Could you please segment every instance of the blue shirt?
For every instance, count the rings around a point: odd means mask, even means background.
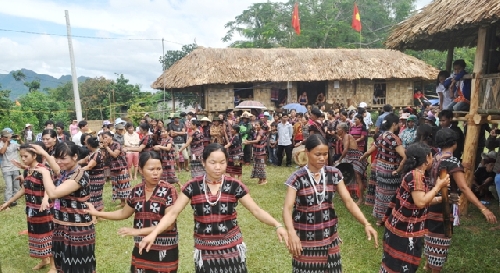
[[[376,123],[375,124],[376,127],[380,128],[380,126],[381,126],[384,119],[390,112],[384,112],[384,113],[380,115],[377,119]]]

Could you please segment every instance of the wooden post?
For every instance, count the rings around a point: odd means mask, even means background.
[[[488,51],[487,44],[486,44],[488,29],[487,27],[480,27],[478,33],[478,42],[475,57],[474,72],[475,76],[472,80],[471,89],[471,98],[469,115],[467,115],[467,132],[465,140],[465,145],[462,162],[470,164],[471,168],[466,170],[465,173],[466,182],[470,188],[474,178],[474,169],[476,153],[478,146],[479,133],[481,125],[475,123],[474,118],[478,113],[479,99],[479,92],[481,89],[481,77],[484,71],[485,57]],[[460,210],[461,214],[467,214],[467,200],[463,194],[461,198]]]
[[[453,68],[452,66],[453,60],[454,48],[452,45],[448,50],[447,54],[446,65],[446,70],[451,73]]]

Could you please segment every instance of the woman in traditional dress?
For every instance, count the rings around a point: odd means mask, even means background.
[[[186,143],[178,151],[181,152],[188,147],[190,147],[191,155],[190,165],[191,167],[191,178],[199,177],[205,175],[205,170],[201,160],[204,148],[203,143],[203,135],[200,130],[199,125],[199,121],[193,120],[191,123],[191,133],[188,137]]]
[[[262,122],[258,120],[254,125],[254,130],[252,140],[247,140],[242,143],[248,145],[252,144],[254,163],[252,169],[251,178],[258,178],[259,180],[258,184],[263,185],[267,183],[266,164],[266,156],[267,136],[266,132],[261,128]]]
[[[382,261],[381,267],[379,273],[385,273],[394,272],[415,273],[419,266],[423,250],[423,238],[426,231],[425,222],[428,206],[432,204],[441,204],[441,197],[436,197],[442,187],[446,187],[450,183],[449,175],[442,179],[437,179],[435,187],[430,191],[426,171],[432,167],[433,158],[431,148],[423,143],[416,143],[407,147],[406,153],[407,159],[402,170],[404,174],[401,185],[397,190],[396,195],[391,203],[384,219],[385,227]]]
[[[224,135],[225,135],[223,126],[219,117],[214,117],[210,126],[210,131],[211,143],[217,143],[223,145],[224,143]]]
[[[146,237],[145,236],[139,246],[139,254],[144,248],[148,252],[157,236],[173,224],[182,210],[191,202],[195,223],[194,231],[195,251],[195,268],[197,273],[222,272],[233,272],[238,273],[247,272],[246,263],[246,247],[238,224],[236,208],[238,201],[245,207],[260,221],[275,228],[279,239],[287,241],[287,233],[281,224],[256,204],[250,195],[247,187],[241,182],[225,175],[228,159],[228,155],[225,148],[219,144],[209,144],[203,152],[203,163],[207,172],[204,176],[195,178],[185,184],[176,202],[167,212],[155,229]]]
[[[122,150],[121,145],[117,142],[113,140],[111,133],[107,132],[104,132],[101,137],[102,145],[102,149],[106,152],[105,156],[109,158],[112,183],[113,188],[113,192],[112,196],[113,200],[119,199],[122,202],[118,206],[122,207],[125,206],[125,201],[128,197],[130,193],[131,186],[130,182],[130,178],[128,170],[128,166],[126,160],[125,151]]]
[[[155,145],[153,149],[159,153],[163,169],[161,180],[167,182],[171,184],[179,184],[179,180],[176,174],[175,169],[175,150],[173,142],[173,138],[171,136],[168,128],[163,127],[161,130],[161,137],[159,145]]]
[[[292,272],[325,273],[323,272],[337,273],[342,272],[340,249],[341,240],[337,232],[337,218],[333,203],[334,196],[338,193],[348,210],[365,228],[365,232],[369,241],[373,237],[375,241],[375,246],[378,246],[377,233],[352,199],[343,181],[343,177],[340,171],[334,167],[326,166],[328,158],[328,145],[324,137],[316,134],[310,136],[305,142],[306,153],[308,160],[307,165],[294,172],[285,183],[288,188],[286,194],[283,211],[283,220],[288,232],[288,250],[293,255],[292,266]]]
[[[89,202],[94,206],[96,210],[101,211],[105,208],[104,207],[103,196],[102,198],[105,183],[104,170],[104,155],[100,149],[100,143],[97,138],[89,138],[87,141],[87,146],[90,151],[89,156],[85,160],[87,164],[82,169],[88,172],[90,181],[90,198]]]
[[[460,192],[474,205],[479,209],[489,223],[496,223],[496,218],[494,214],[480,202],[471,190],[465,179],[465,172],[460,160],[453,156],[453,152],[457,147],[458,136],[451,128],[442,128],[436,133],[435,140],[436,146],[442,150],[435,155],[431,171],[430,184],[430,188],[435,187],[441,170],[445,168],[450,177],[451,181],[449,190],[451,199],[453,202],[452,209],[453,215],[450,215],[451,219],[455,216],[454,223],[458,222],[458,206],[456,197]],[[442,204],[437,204],[429,207],[428,217],[425,224],[428,232],[425,236],[425,254],[427,258],[426,268],[431,269],[433,273],[441,271],[447,259],[449,248],[451,244],[451,237],[445,236],[445,227],[443,219],[443,208]]]
[[[376,141],[379,136],[380,136],[380,132],[378,132],[374,134],[373,138],[374,140],[371,145],[372,147],[375,146],[371,153],[370,158],[371,162],[370,163],[370,176],[368,182],[365,198],[365,205],[374,207],[375,201],[375,195],[377,180],[376,170],[377,160],[376,161],[377,156]]]
[[[32,269],[37,270],[41,269],[47,265],[50,265],[49,273],[56,273],[52,252],[52,240],[54,224],[53,223],[49,200],[49,196],[45,193],[45,189],[43,183],[44,175],[49,175],[48,179],[50,179],[50,173],[46,174],[38,171],[37,168],[47,168],[42,162],[43,158],[31,150],[33,146],[30,144],[24,144],[20,146],[20,157],[26,169],[23,181],[22,181],[20,190],[10,199],[0,206],[0,212],[6,209],[15,201],[25,195],[28,230],[27,229],[29,251],[30,257],[42,260]]]
[[[385,214],[389,204],[396,193],[397,189],[401,183],[401,175],[402,167],[406,158],[404,149],[400,139],[396,133],[399,127],[399,117],[392,113],[387,115],[382,123],[381,130],[384,131],[378,138],[376,142],[376,146],[372,146],[359,160],[365,160],[376,148],[377,150],[377,182],[375,196],[375,204],[373,210],[373,216],[378,219],[377,223],[378,227],[382,225],[382,219]]]
[[[144,236],[148,235],[154,229],[156,225],[169,210],[177,198],[177,193],[174,186],[161,179],[163,170],[160,156],[156,151],[142,153],[139,160],[139,170],[143,178],[143,182],[133,187],[125,205],[122,209],[112,212],[102,212],[95,209],[92,204],[88,203],[88,212],[92,215],[111,220],[121,220],[126,219],[134,214],[134,223],[132,228],[127,227],[119,228],[118,234],[124,236],[133,236],[135,245],[132,252],[131,273],[141,273],[145,272],[152,273],[176,273],[178,268],[178,234],[175,221],[164,231],[158,235],[158,237],[153,243],[149,252],[139,254],[139,244]]]
[[[351,163],[355,172],[356,183],[352,183],[348,182],[347,187],[351,192],[355,192],[358,197],[357,205],[361,205],[364,201],[363,197],[364,193],[365,185],[363,182],[365,175],[366,170],[368,163],[365,159],[359,159],[364,155],[359,149],[358,143],[352,135],[348,134],[349,126],[345,123],[340,123],[337,127],[337,135],[341,140],[343,144],[343,151],[339,159],[335,164],[342,163]]]
[[[366,126],[364,122],[363,115],[361,114],[357,114],[354,118],[354,125],[349,128],[348,133],[349,134],[356,140],[358,148],[359,151],[364,152],[365,152],[365,148],[367,141],[368,135],[368,131]]]
[[[204,117],[200,120],[201,124],[201,127],[203,134],[204,137],[203,144],[205,147],[209,145],[211,140],[210,133],[210,125],[211,121],[206,117]]]
[[[54,215],[54,227],[52,243],[52,252],[57,272],[70,273],[78,272],[81,273],[93,273],[96,271],[95,246],[95,229],[92,217],[85,211],[88,207],[84,204],[90,200],[90,180],[87,172],[81,169],[78,163],[78,158],[80,147],[72,142],[64,142],[56,145],[54,153],[52,157],[39,146],[34,145],[33,150],[38,154],[44,157],[50,165],[51,169],[58,177],[56,181],[51,180],[50,172],[45,168],[37,167],[37,171],[42,173],[45,190],[49,198],[55,199],[53,207]]]
[[[231,132],[231,136],[228,140],[228,144],[225,145],[225,147],[228,151],[229,157],[228,161],[227,174],[237,179],[241,178],[242,174],[242,167],[241,163],[243,159],[243,155],[242,144],[239,133],[240,127],[236,124],[232,126]]]

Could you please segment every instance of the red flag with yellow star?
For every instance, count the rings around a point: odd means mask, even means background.
[[[295,3],[294,9],[292,15],[292,26],[294,29],[297,35],[300,35],[300,20],[299,16],[298,3]]]
[[[360,32],[361,32],[362,27],[360,18],[360,14],[357,6],[355,2],[354,4],[354,8],[352,22],[352,28],[357,31]]]

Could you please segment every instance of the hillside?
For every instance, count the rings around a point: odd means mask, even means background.
[[[64,84],[69,81],[71,81],[71,75],[64,75],[59,78],[56,78],[50,75],[44,74],[38,74],[34,71],[25,69],[20,69],[26,76],[26,81],[32,81],[38,79],[40,82],[40,90],[43,90],[45,88],[55,88],[60,85]],[[28,92],[28,88],[24,85],[22,81],[16,81],[11,74],[15,71],[12,71],[8,74],[0,74],[0,81],[1,89],[6,90],[11,90],[10,99],[14,100]],[[77,81],[81,82],[85,81],[89,77],[80,76]]]

